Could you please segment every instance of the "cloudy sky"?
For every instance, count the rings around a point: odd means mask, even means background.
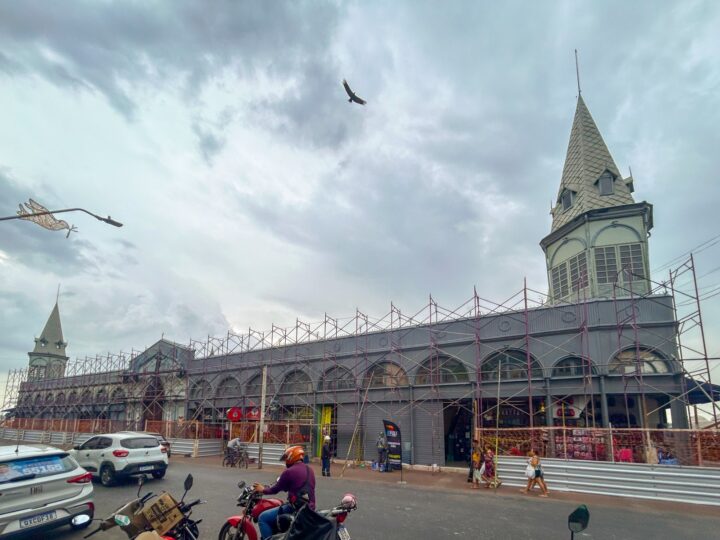
[[[470,297],[475,284],[482,296],[500,301],[521,289],[524,276],[533,289],[547,290],[544,258],[538,242],[550,229],[549,206],[557,192],[577,95],[573,49],[579,49],[583,95],[622,173],[632,166],[637,198],[655,204],[650,263],[656,280],[666,279],[665,263],[698,246],[697,260],[711,354],[720,355],[720,294],[720,224],[718,220],[720,147],[720,5],[715,2],[460,2],[154,2],[0,2],[0,215],[11,215],[29,196],[52,208],[80,206],[124,222],[119,230],[80,214],[65,214],[80,231],[69,238],[24,221],[4,222],[0,232],[0,371],[22,366],[53,305],[58,284],[64,330],[71,357],[142,348],[164,335],[177,341],[296,322],[364,312],[381,317],[393,302],[409,313],[423,306],[430,292],[442,306],[457,306]],[[340,83],[346,77],[368,106],[349,105]]]

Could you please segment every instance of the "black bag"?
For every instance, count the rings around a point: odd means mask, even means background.
[[[336,540],[337,536],[336,525],[334,521],[327,518],[310,509],[308,506],[304,506],[297,514],[288,533],[284,536],[284,540]]]

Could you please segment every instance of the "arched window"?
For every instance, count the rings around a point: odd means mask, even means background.
[[[246,395],[259,396],[262,394],[262,373],[258,373],[247,383],[246,388]],[[267,386],[266,391],[266,395],[274,395],[274,385],[270,377],[268,375],[266,384]]]
[[[108,396],[106,391],[104,388],[100,388],[97,393],[95,399],[96,403],[101,404],[106,404],[108,400]]]
[[[45,398],[45,404],[48,405],[52,405],[54,402],[54,396],[52,393],[48,393]]]
[[[386,387],[394,388],[406,386],[409,384],[407,375],[403,369],[396,364],[389,362],[379,362],[371,367],[365,376],[363,386],[367,388],[368,386],[373,388]]]
[[[311,379],[305,372],[297,370],[288,374],[284,379],[280,389],[280,393],[287,394],[309,393],[313,391],[313,385]]]
[[[340,366],[336,366],[329,369],[322,376],[319,386],[319,391],[330,390],[339,390],[354,389],[356,385],[354,376],[351,371],[346,368]]]
[[[228,377],[223,379],[218,386],[216,396],[219,397],[230,398],[234,398],[239,399],[242,395],[240,382],[234,377]]]
[[[578,357],[567,357],[556,363],[553,369],[553,377],[582,377],[588,375],[593,375],[598,374],[593,363],[589,360],[584,360]]]
[[[458,360],[444,356],[428,358],[419,368],[415,378],[415,385],[423,385],[449,383],[465,382],[469,381],[467,370],[463,363]]]
[[[212,395],[212,388],[209,382],[203,379],[201,379],[194,382],[193,383],[190,389],[190,399],[195,400],[201,400],[210,398]]]
[[[111,403],[115,404],[122,403],[125,399],[125,394],[123,389],[119,387],[118,387],[113,390],[111,397]]]
[[[524,351],[512,350],[506,350],[491,354],[484,362],[481,369],[482,376],[482,380],[487,381],[497,381],[499,377],[500,381],[516,380],[527,380],[528,376],[527,371],[527,356]],[[531,378],[542,378],[543,374],[541,368],[535,359],[530,356],[531,368]]]
[[[64,405],[66,402],[66,398],[65,393],[61,392],[59,393],[58,393],[55,400],[55,404],[58,406]]]
[[[89,389],[84,391],[81,395],[81,403],[84,404],[89,404],[93,402],[93,398],[92,393]]]
[[[67,399],[67,403],[70,405],[76,404],[78,401],[78,396],[76,392],[75,391],[71,391],[68,395]]]
[[[608,369],[609,374],[633,374],[638,373],[638,363],[643,374],[662,374],[671,372],[670,366],[664,358],[655,352],[646,348],[640,348],[638,352],[633,348],[621,352],[613,358],[609,364]]]
[[[43,401],[43,395],[39,393],[37,394],[36,395],[34,401],[34,405],[39,406]]]

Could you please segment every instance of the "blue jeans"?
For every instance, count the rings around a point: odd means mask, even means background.
[[[322,458],[322,471],[323,475],[331,476],[330,475],[330,458]]]
[[[288,504],[284,504],[279,507],[267,510],[260,515],[258,519],[258,523],[262,540],[269,539],[272,535],[278,515],[292,512],[292,506]]]

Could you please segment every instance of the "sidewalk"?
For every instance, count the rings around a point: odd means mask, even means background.
[[[411,471],[403,470],[403,486],[438,491],[466,492],[469,497],[478,497],[495,496],[511,498],[534,499],[540,504],[548,500],[565,501],[570,503],[619,508],[666,515],[670,513],[686,516],[698,516],[717,517],[718,508],[714,506],[609,496],[551,490],[553,485],[547,485],[551,495],[548,499],[540,498],[537,487],[532,494],[522,494],[517,486],[502,486],[497,489],[488,489],[472,490],[467,480],[467,473]],[[332,477],[338,481],[349,480],[363,482],[399,486],[400,472],[380,473],[367,467],[359,468],[348,466],[341,478],[342,464],[334,463],[331,468]],[[192,458],[173,457],[171,461],[193,461],[204,465],[221,468],[221,456],[214,457]],[[321,467],[319,462],[310,462],[317,477],[321,476]],[[281,464],[276,465],[264,465],[263,470],[281,470]],[[257,464],[252,464],[250,470],[256,470]]]

